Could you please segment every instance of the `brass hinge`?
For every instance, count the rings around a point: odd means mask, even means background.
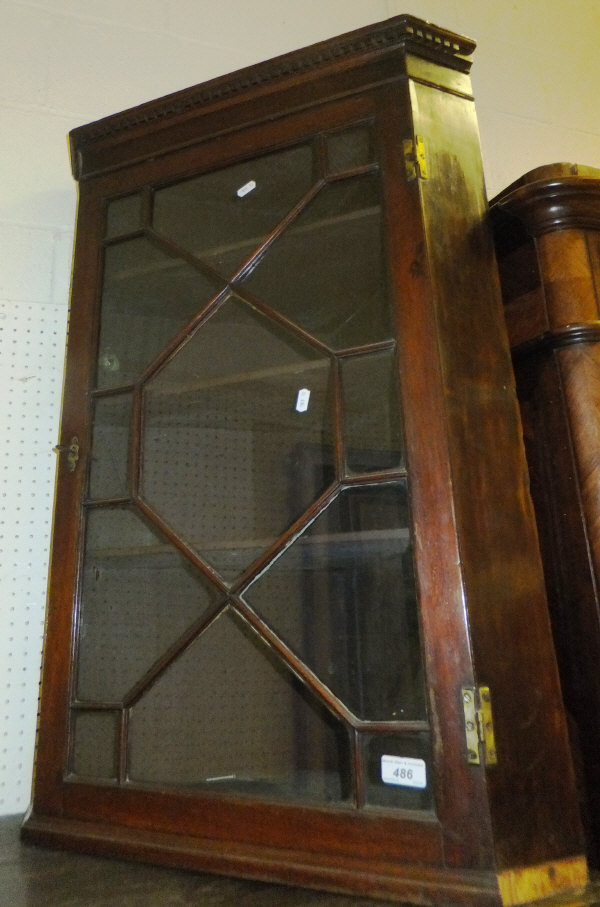
[[[497,756],[494,732],[490,688],[485,686],[477,687],[463,687],[461,692],[463,705],[467,754],[467,761],[471,764],[479,765],[481,761],[480,751],[483,750],[483,754],[485,765],[492,766],[497,764]]]
[[[422,136],[416,135],[415,140],[406,138],[403,142],[403,149],[407,180],[413,180],[417,178],[428,179],[428,173],[425,146],[424,140]]]
[[[79,440],[77,436],[72,437],[69,445],[58,445],[53,448],[53,452],[57,453],[67,452],[67,468],[70,473],[74,473],[78,463],[80,454],[80,449]]]

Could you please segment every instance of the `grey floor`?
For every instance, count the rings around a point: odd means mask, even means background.
[[[144,907],[176,907],[180,905],[195,905],[199,907],[331,907],[382,907],[381,901],[315,892],[300,889],[186,872],[24,845],[19,840],[20,817],[0,818],[0,907]],[[576,898],[559,898],[543,902],[549,907],[600,907],[600,881],[583,896]]]

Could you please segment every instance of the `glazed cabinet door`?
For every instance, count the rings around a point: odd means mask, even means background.
[[[82,447],[75,473],[63,459],[56,530],[79,494],[80,519],[65,518],[65,545],[78,556],[73,595],[61,574],[56,594],[72,599],[72,671],[63,677],[67,720],[61,753],[64,802],[84,816],[121,791],[141,814],[156,793],[203,804],[208,813],[217,801],[242,817],[249,802],[267,817],[279,804],[295,805],[342,823],[379,810],[384,820],[420,828],[411,849],[438,856],[434,759],[414,552],[410,478],[402,413],[396,309],[400,301],[390,279],[386,180],[397,180],[401,157],[385,151],[385,126],[371,97],[327,109],[327,115],[289,118],[284,142],[269,127],[262,130],[264,150],[245,156],[230,142],[229,163],[209,165],[221,146],[207,148],[208,167],[190,167],[189,153],[174,156],[172,177],[145,163],[125,180],[110,177],[82,190],[80,220],[98,227],[80,232],[78,285],[89,302],[72,310],[71,369],[80,368],[88,344],[87,383],[68,381],[63,435],[76,434]],[[214,835],[214,817],[201,821],[197,834]],[[257,145],[254,133],[237,143]],[[97,279],[91,280],[89,264],[95,260]]]
[[[384,254],[382,195],[375,124],[369,121],[322,133],[218,170],[138,191],[107,202],[103,244],[97,351],[91,396],[91,450],[82,519],[82,557],[71,703],[69,778],[305,803],[428,809],[432,807],[431,756],[412,551],[409,494],[398,399],[394,320]]]

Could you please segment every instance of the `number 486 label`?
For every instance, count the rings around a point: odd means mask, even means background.
[[[423,789],[427,786],[426,771],[426,764],[424,760],[408,757],[402,757],[387,755],[382,755],[381,760],[381,777],[383,782],[387,784]]]

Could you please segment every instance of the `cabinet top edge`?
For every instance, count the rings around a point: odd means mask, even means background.
[[[498,193],[490,202],[491,206],[502,204],[505,198],[513,194],[516,190],[533,184],[537,186],[571,180],[571,178],[588,179],[600,179],[600,169],[592,166],[568,162],[557,162],[539,166],[525,173],[511,183]]]
[[[215,104],[226,103],[236,96],[255,90],[287,83],[312,71],[320,71],[333,66],[363,63],[386,52],[401,51],[422,57],[446,67],[469,74],[472,62],[470,58],[477,44],[471,39],[410,15],[404,14],[305,47],[178,91],[75,128],[69,134],[73,157],[80,148],[133,129],[174,118]]]
[[[490,202],[490,213],[498,250],[506,252],[522,243],[525,234],[531,237],[539,237],[547,233],[565,229],[600,230],[600,171],[587,168],[577,175],[558,175],[551,166],[534,171],[537,178],[529,180],[527,175],[515,183]]]

